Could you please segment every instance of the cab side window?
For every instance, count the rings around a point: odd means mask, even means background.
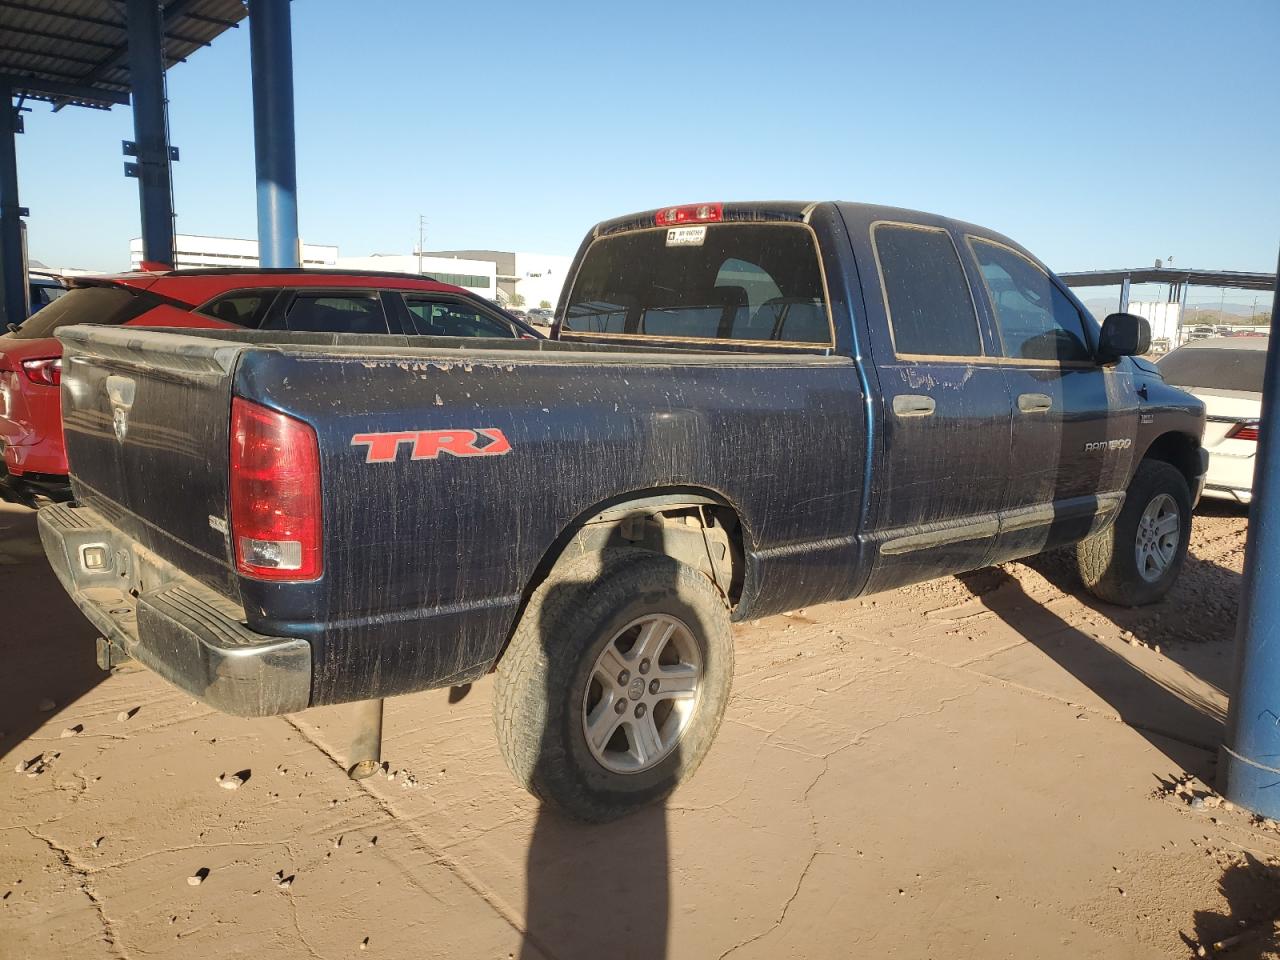
[[[315,294],[305,293],[297,296],[290,305],[286,319],[287,328],[291,331],[368,334],[387,334],[389,329],[380,301],[375,294]]]
[[[971,237],[969,242],[977,260],[991,299],[1006,357],[1054,362],[1090,361],[1092,357],[1084,331],[1084,321],[1076,307],[1042,269],[1020,254],[998,243]]]
[[[425,336],[460,337],[514,338],[518,335],[512,326],[490,316],[473,306],[462,302],[439,300],[405,294],[404,300],[416,333]]]
[[[977,357],[983,354],[978,322],[971,294],[957,250],[948,233],[943,229],[881,222],[873,227],[873,240],[895,351],[898,356],[936,356]]]

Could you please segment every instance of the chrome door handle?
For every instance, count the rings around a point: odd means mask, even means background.
[[[1052,399],[1049,395],[1034,393],[1019,394],[1018,401],[1018,407],[1021,412],[1026,413],[1044,412],[1050,410],[1053,405]]]
[[[893,413],[900,418],[923,417],[931,416],[935,412],[936,404],[932,397],[918,395],[898,395],[893,398]]]

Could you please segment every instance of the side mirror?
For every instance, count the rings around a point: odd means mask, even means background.
[[[1151,329],[1148,319],[1128,313],[1114,313],[1107,316],[1102,326],[1099,344],[1095,357],[1099,363],[1112,363],[1125,356],[1139,356],[1149,352],[1151,344]]]

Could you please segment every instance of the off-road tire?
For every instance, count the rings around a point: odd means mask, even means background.
[[[543,802],[578,820],[600,822],[615,819],[663,798],[696,770],[715,738],[728,700],[733,668],[733,645],[726,603],[706,576],[668,556],[640,550],[617,550],[583,558],[558,568],[534,593],[497,670],[494,698],[494,719],[501,751],[516,779]],[[700,650],[703,668],[696,707],[673,752],[647,770],[629,775],[610,771],[591,754],[582,727],[582,699],[598,654],[623,626],[650,613],[668,614],[686,623]]]
[[[1183,474],[1173,466],[1163,461],[1143,460],[1139,465],[1128,488],[1124,505],[1116,519],[1110,526],[1076,545],[1077,568],[1085,586],[1098,599],[1120,606],[1135,607],[1159,601],[1175,583],[1184,562],[1191,534],[1192,514],[1191,494]],[[1135,550],[1140,520],[1148,505],[1163,494],[1168,494],[1177,505],[1180,523],[1178,544],[1173,559],[1158,580],[1148,581],[1139,573]]]

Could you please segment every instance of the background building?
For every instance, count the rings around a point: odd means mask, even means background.
[[[340,257],[337,245],[304,244],[302,248],[302,267],[381,271],[414,274],[421,273],[507,306],[536,308],[545,303],[553,307],[557,304],[572,258],[568,256],[489,250],[452,250]],[[239,267],[256,269],[259,265],[257,240],[178,234],[175,247],[175,268]],[[139,269],[142,261],[142,240],[136,238],[130,242],[130,269]]]
[[[175,238],[175,268],[231,267],[254,268],[259,267],[258,244],[256,240],[178,234]],[[302,243],[301,262],[303,267],[319,268],[336,266],[339,248],[335,245],[323,245]],[[130,269],[139,269],[143,258],[141,237],[130,241]]]
[[[573,257],[560,255],[486,250],[427,251],[428,258],[454,257],[493,262],[496,272],[496,297],[489,295],[503,305],[520,307],[524,309],[537,308],[544,302],[554,308],[557,303]]]
[[[466,258],[433,254],[376,254],[368,256],[338,257],[336,266],[341,269],[352,269],[386,271],[413,274],[421,273],[440,281],[462,287],[473,293],[491,300],[496,300],[497,278],[496,263],[492,260]]]

